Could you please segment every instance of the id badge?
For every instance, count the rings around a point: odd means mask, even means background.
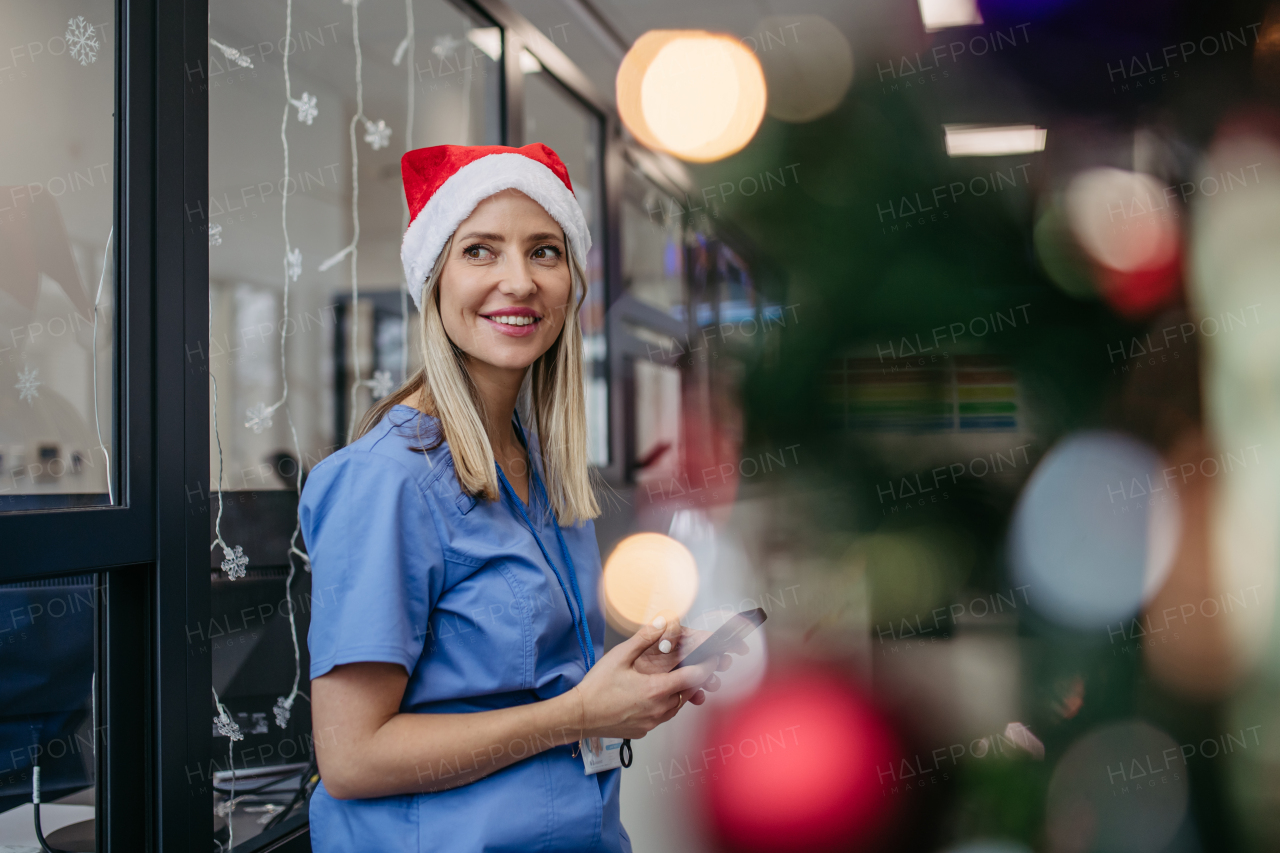
[[[580,741],[579,746],[584,764],[584,774],[589,775],[621,767],[621,760],[620,749],[622,742],[622,738],[588,738]]]

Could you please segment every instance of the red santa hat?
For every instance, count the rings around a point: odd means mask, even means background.
[[[567,169],[553,150],[539,142],[521,147],[441,145],[409,151],[402,157],[402,176],[411,219],[403,239],[401,257],[410,294],[419,309],[424,284],[441,251],[459,226],[482,201],[503,190],[515,188],[539,203],[563,230],[575,257],[584,269],[591,239],[583,212],[575,197]]]

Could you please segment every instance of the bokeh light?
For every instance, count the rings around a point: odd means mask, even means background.
[[[1145,215],[1154,208],[1161,207],[1164,198],[1160,184],[1151,176],[1113,168],[1095,168],[1075,176],[1067,190],[1067,208],[1072,227],[1085,249],[1100,263],[1121,271],[1153,267],[1167,262],[1176,249],[1175,230],[1166,220]]]
[[[1142,721],[1128,720],[1099,727],[1076,741],[1068,750],[1054,770],[1047,794],[1047,831],[1050,851],[1098,851],[1102,853],[1154,853],[1165,849],[1180,828],[1187,806],[1189,789],[1187,764],[1184,752],[1171,736]]]
[[[1274,129],[1264,123],[1238,120],[1221,131],[1196,175],[1199,198],[1193,206],[1190,293],[1193,312],[1204,331],[1206,419],[1218,450],[1229,454],[1211,499],[1209,549],[1218,595],[1254,589],[1262,606],[1236,609],[1222,618],[1236,658],[1248,665],[1271,643],[1280,542],[1275,520],[1280,513],[1280,468],[1276,454],[1263,451],[1244,465],[1231,461],[1249,448],[1270,448],[1280,437],[1280,327],[1273,306],[1280,283],[1280,151]]]
[[[1030,606],[1060,624],[1083,629],[1097,629],[1134,614],[1164,581],[1177,548],[1179,525],[1177,510],[1158,498],[1167,494],[1160,457],[1151,448],[1125,435],[1097,431],[1072,435],[1055,446],[1036,467],[1016,506],[1010,529],[1009,555],[1018,584],[1028,584]]]
[[[730,709],[710,725],[702,754],[719,756],[720,764],[705,786],[712,831],[723,844],[736,851],[815,852],[840,850],[873,839],[885,828],[894,813],[879,785],[877,771],[894,766],[901,756],[892,729],[866,701],[838,677],[812,670],[765,683],[760,692]]]
[[[699,587],[696,561],[689,549],[671,537],[656,533],[639,533],[628,537],[619,543],[604,565],[601,589],[606,618],[617,630],[629,635],[659,614],[669,619],[684,617],[695,598]]]
[[[1147,316],[1167,304],[1176,296],[1181,278],[1180,258],[1176,256],[1167,264],[1160,267],[1123,272],[1104,269],[1100,271],[1099,278],[1100,289],[1104,298],[1118,314],[1132,318]]]
[[[1097,296],[1089,259],[1071,233],[1060,194],[1054,194],[1035,223],[1033,234],[1033,240],[1037,258],[1042,268],[1052,281],[1064,292],[1078,299],[1093,298]]]
[[[761,64],[768,90],[767,111],[770,116],[786,122],[799,123],[811,121],[833,111],[844,98],[854,77],[854,59],[848,40],[831,22],[818,15],[772,16],[763,18],[745,41],[754,51]]]
[[[763,118],[766,102],[766,84],[760,62],[750,50],[734,37],[702,31],[656,30],[645,33],[634,43],[620,65],[616,80],[617,104],[622,121],[641,143],[692,162],[712,162],[739,151],[752,139]]]
[[[1156,179],[1149,175],[1107,167],[1086,170],[1073,178],[1065,192],[1065,212],[1070,229],[1080,246],[1096,265],[1099,288],[1104,298],[1120,313],[1138,317],[1165,304],[1176,293],[1180,278],[1179,231],[1171,209],[1176,206]]]
[[[1238,682],[1242,667],[1237,650],[1228,642],[1227,633],[1233,619],[1262,613],[1264,601],[1260,588],[1242,590],[1221,587],[1210,549],[1210,511],[1222,485],[1223,468],[1239,466],[1241,459],[1216,454],[1199,430],[1190,430],[1163,454],[1168,466],[1178,468],[1178,504],[1181,522],[1179,546],[1164,588],[1147,604],[1137,632],[1131,622],[1126,636],[1141,643],[1146,673],[1168,690],[1203,701],[1220,697]],[[1172,630],[1176,643],[1155,636]],[[1152,626],[1144,635],[1142,625]]]

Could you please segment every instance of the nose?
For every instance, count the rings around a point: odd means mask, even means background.
[[[533,277],[533,268],[529,259],[521,257],[515,257],[508,265],[498,286],[500,292],[507,296],[517,300],[526,298],[534,293],[538,286]]]

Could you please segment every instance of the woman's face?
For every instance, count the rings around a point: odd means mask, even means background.
[[[524,370],[552,346],[564,326],[571,293],[571,275],[562,228],[539,204],[517,190],[505,190],[485,200],[457,228],[439,282],[439,306],[444,327],[451,340],[475,362],[505,370]]]

